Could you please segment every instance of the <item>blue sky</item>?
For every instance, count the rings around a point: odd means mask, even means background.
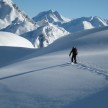
[[[32,17],[36,16],[39,12],[46,11],[51,9],[55,11],[57,10],[60,14],[66,17],[71,18],[77,18],[85,16],[85,17],[94,16],[99,16],[103,18],[107,18],[108,20],[108,0],[11,0],[18,5],[21,10],[22,10],[32,18]]]

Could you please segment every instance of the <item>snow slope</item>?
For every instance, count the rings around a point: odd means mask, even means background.
[[[16,35],[12,33],[6,32],[0,32],[0,46],[5,46],[18,47],[32,48],[34,48],[32,44],[26,39],[20,36]]]
[[[15,47],[11,46],[13,47],[9,46],[0,46],[0,68],[4,66],[9,65],[16,62],[20,61],[20,59],[28,55],[29,54],[30,54],[34,52],[35,52],[35,50],[30,48],[21,47],[17,47],[13,46]]]
[[[108,27],[103,27],[105,28],[101,28],[89,30],[82,32],[71,34],[65,37],[63,37],[57,40],[46,48],[36,49],[33,54],[33,52],[27,56],[23,58],[21,58],[19,62],[14,62],[14,64],[8,65],[4,67],[0,68],[0,107],[7,108],[13,107],[14,108],[22,107],[23,108],[108,108],[108,104],[107,102],[108,98],[107,93],[108,95],[108,66],[107,68],[108,60],[108,35],[107,37],[108,31]],[[70,64],[70,62],[69,53],[72,46],[77,46],[78,50],[78,64],[74,65]],[[11,53],[15,51],[13,49],[13,51]]]

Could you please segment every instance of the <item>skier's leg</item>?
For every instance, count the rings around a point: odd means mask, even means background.
[[[74,57],[74,62],[77,63],[76,58],[76,54]]]
[[[74,56],[72,54],[71,62],[73,62]]]

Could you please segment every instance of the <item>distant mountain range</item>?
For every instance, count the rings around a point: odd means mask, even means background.
[[[59,12],[50,10],[42,12],[41,12],[37,15],[31,19],[25,13],[19,9],[19,7],[10,0],[0,0],[0,30],[2,31],[11,32],[21,36],[27,39],[37,48],[41,47],[45,47],[47,46],[57,39],[70,33],[74,33],[75,32],[84,30],[89,29],[106,26],[108,26],[108,21],[107,19],[103,19],[99,17],[95,16],[89,17],[83,17],[75,19],[72,19],[66,18],[59,14]]]
[[[95,28],[100,27],[108,26],[108,21],[107,23],[108,20],[103,19],[97,16],[93,16],[95,17],[92,16],[90,17],[83,17],[72,20],[70,22],[64,23],[61,25],[63,28],[67,30],[67,31],[72,33],[73,32],[82,31],[83,30]]]

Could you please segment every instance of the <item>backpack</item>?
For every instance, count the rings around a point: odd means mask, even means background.
[[[78,54],[77,49],[78,48],[73,48],[72,51],[74,55],[77,55]]]

